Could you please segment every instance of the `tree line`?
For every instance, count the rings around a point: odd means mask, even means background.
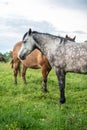
[[[0,56],[3,56],[5,58],[6,62],[9,62],[11,58],[11,51],[9,52],[1,53],[0,51]]]

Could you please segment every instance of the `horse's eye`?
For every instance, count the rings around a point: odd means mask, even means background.
[[[22,42],[25,43],[26,43],[26,39],[25,41]]]

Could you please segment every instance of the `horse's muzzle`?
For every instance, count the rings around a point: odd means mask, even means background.
[[[26,59],[25,58],[25,56],[23,55],[19,55],[19,58],[22,60]]]

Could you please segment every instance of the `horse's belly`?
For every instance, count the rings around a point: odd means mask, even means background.
[[[66,72],[70,72],[79,73],[84,73],[82,74],[87,73],[87,64],[75,64],[77,65],[71,64],[72,65],[68,64],[65,69]]]
[[[36,65],[31,65],[33,66],[29,66],[28,68],[35,69],[40,69],[40,66]]]
[[[40,69],[40,66],[37,62],[37,61],[34,62],[30,60],[31,61],[27,60],[22,60],[23,65],[24,65],[28,68],[36,69]]]
[[[40,66],[37,64],[26,64],[25,66],[29,68],[36,69],[40,69]]]

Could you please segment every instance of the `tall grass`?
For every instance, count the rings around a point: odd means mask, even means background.
[[[42,79],[41,70],[35,70],[29,69],[27,72],[27,83],[25,86],[22,82],[22,78],[18,77],[18,85],[14,85],[13,71],[10,67],[9,63],[3,64],[5,63],[0,63],[0,130],[87,130],[87,77],[86,75],[74,74],[71,73],[67,74],[66,79],[66,98],[67,100],[65,104],[61,105],[59,103],[59,92],[57,80],[56,76],[53,70],[50,73],[48,77],[48,84],[47,82],[49,92],[46,94],[42,92],[41,85]]]

